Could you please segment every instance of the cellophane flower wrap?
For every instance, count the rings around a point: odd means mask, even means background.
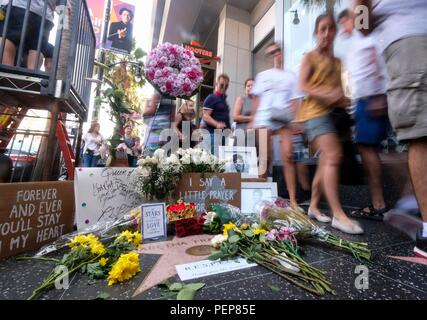
[[[70,241],[77,236],[79,236],[91,234],[95,236],[103,243],[108,243],[112,241],[124,231],[135,232],[141,230],[141,213],[137,208],[122,217],[112,221],[111,220],[99,222],[92,226],[81,231],[76,231],[62,236],[52,243],[42,247],[35,255],[35,257],[41,257],[67,247]]]

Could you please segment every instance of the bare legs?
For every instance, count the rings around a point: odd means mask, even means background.
[[[422,216],[424,222],[427,222],[427,137],[422,139],[414,140],[410,142],[409,147],[409,153],[408,157],[409,169],[412,182],[414,190],[420,209]]]
[[[297,179],[296,165],[293,158],[293,150],[292,133],[291,129],[287,128],[283,128],[280,130],[282,153],[282,160],[284,164],[283,168],[286,185],[289,194],[290,200],[290,204],[292,208],[297,208],[298,206],[296,197]]]
[[[341,206],[339,195],[339,172],[342,159],[342,149],[340,141],[336,134],[326,134],[318,137],[314,140],[317,149],[320,150],[320,159],[316,175],[313,181],[312,194],[311,209],[318,210],[318,206],[320,199],[323,190],[327,199],[333,215],[341,224],[348,225],[352,225],[352,221],[347,217]]]
[[[269,168],[271,161],[271,155],[272,151],[271,144],[272,146],[271,139],[271,133],[269,129],[265,128],[261,128],[256,130],[255,134],[257,151],[258,151],[259,163],[259,177],[267,179],[269,172]]]
[[[2,60],[2,64],[9,65],[14,65],[15,63],[16,48],[14,44],[9,40],[6,39],[4,47],[4,51]],[[0,38],[0,43],[2,40],[2,38]]]
[[[385,203],[383,194],[382,177],[382,168],[380,158],[376,149],[374,146],[365,145],[359,144],[358,147],[362,160],[363,165],[368,178],[369,187],[371,195],[372,200],[372,204],[375,209],[381,209],[385,208]]]

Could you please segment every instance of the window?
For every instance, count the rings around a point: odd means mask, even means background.
[[[266,70],[273,68],[273,64],[272,59],[265,57],[265,51],[268,46],[272,43],[274,42],[274,32],[272,32],[253,52],[253,75],[255,76],[259,73]]]

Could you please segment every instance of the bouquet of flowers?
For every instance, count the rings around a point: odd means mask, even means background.
[[[192,96],[199,87],[203,81],[203,75],[200,62],[191,51],[186,49],[181,46],[168,43],[164,43],[159,45],[150,52],[145,63],[145,74],[148,81],[164,96],[178,97],[186,99]]]
[[[138,162],[139,170],[136,171],[137,177],[137,190],[146,200],[170,198],[174,191],[183,173],[218,173],[223,172],[226,161],[221,161],[217,158],[206,151],[202,149],[179,149],[168,157],[163,149],[159,149],[154,152],[153,157],[147,157],[141,158]]]
[[[232,258],[239,255],[262,266],[302,288],[316,295],[322,295],[326,293],[335,294],[331,287],[331,283],[325,278],[325,273],[311,266],[300,257],[296,243],[292,241],[294,235],[290,234],[289,240],[284,237],[272,236],[272,231],[261,229],[255,225],[251,226],[248,224],[244,223],[239,227],[233,223],[223,224],[223,234],[215,236],[212,240],[212,245],[219,250],[214,252],[208,259],[212,260]],[[282,234],[281,230],[278,235]]]
[[[318,226],[306,215],[302,212],[295,210],[290,207],[282,207],[283,202],[277,199],[270,202],[266,202],[261,210],[260,214],[261,224],[268,229],[277,228],[275,229],[286,228],[293,231],[298,239],[313,238],[352,253],[354,257],[360,261],[365,263],[370,261],[371,253],[367,243],[355,242],[342,239],[328,231]]]
[[[124,231],[131,232],[135,232],[141,229],[141,215],[138,209],[132,210],[126,215],[116,220],[99,222],[81,232],[73,232],[62,236],[52,243],[43,247],[35,254],[35,258],[44,256],[50,253],[55,252],[67,247],[69,242],[77,236],[83,236],[91,234],[95,236],[103,243],[108,243],[112,241]]]
[[[175,227],[175,232],[178,237],[185,237],[187,236],[201,234],[203,231],[202,225],[196,217],[197,212],[196,207],[194,203],[187,203],[179,199],[175,204],[172,204],[167,207],[167,214],[169,223],[172,223]]]
[[[170,197],[173,192],[175,187],[179,181],[183,168],[177,156],[173,153],[170,157],[166,157],[164,149],[159,149],[154,152],[153,158],[148,156],[140,159],[138,162],[139,170],[136,171],[137,177],[137,191],[145,198],[150,201],[156,199],[158,200]]]
[[[178,200],[175,204],[168,205],[166,209],[169,222],[172,222],[184,219],[194,218],[196,215],[196,207],[194,203],[187,203],[182,200]]]
[[[178,149],[176,153],[175,153],[179,158],[182,168],[183,173],[221,173],[225,171],[224,167],[228,160],[220,160],[215,156],[205,150],[201,148],[190,148],[188,149]]]
[[[82,235],[78,235],[71,239],[67,244],[69,251],[60,259],[44,259],[56,262],[56,266],[54,269],[43,282],[41,286],[35,290],[28,300],[34,299],[42,292],[52,287],[64,278],[75,272],[79,271],[88,275],[91,280],[102,279],[107,278],[109,286],[114,284],[126,281],[132,278],[136,273],[140,272],[139,254],[133,251],[137,249],[142,240],[142,235],[138,232],[133,233],[129,231],[124,231],[106,248],[99,238],[92,234]],[[28,258],[32,260],[38,258]]]

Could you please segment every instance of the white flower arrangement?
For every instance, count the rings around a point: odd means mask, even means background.
[[[137,176],[137,192],[148,200],[168,198],[173,192],[180,179],[182,173],[219,173],[224,172],[224,167],[227,161],[221,160],[203,149],[179,149],[168,157],[163,149],[159,149],[154,152],[153,157],[147,157],[141,158],[138,162],[139,170],[136,171]]]

